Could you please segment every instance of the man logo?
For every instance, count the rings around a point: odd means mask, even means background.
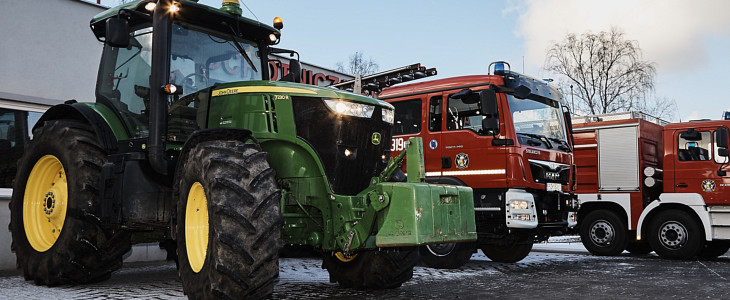
[[[545,172],[545,175],[546,179],[551,180],[559,180],[560,178],[560,174],[555,172]]]
[[[377,145],[379,145],[381,141],[381,134],[377,132],[374,132],[372,135],[371,140],[372,144]]]

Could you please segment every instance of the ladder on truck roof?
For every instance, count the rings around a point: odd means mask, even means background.
[[[355,79],[341,82],[330,86],[336,88],[349,91],[357,94],[361,94],[363,90],[371,93],[378,93],[387,87],[400,83],[422,78],[437,75],[436,67],[428,69],[419,63],[418,63],[370,75],[363,76],[357,75]]]
[[[605,114],[582,116],[572,116],[572,124],[580,124],[607,121],[625,120],[632,119],[641,119],[663,126],[669,124],[669,122],[665,120],[659,118],[639,111],[628,111],[624,112],[620,112]]]

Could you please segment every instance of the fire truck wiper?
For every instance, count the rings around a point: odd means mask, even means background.
[[[560,139],[551,137],[548,138],[559,143],[558,149],[568,152],[572,151],[571,150],[568,144],[565,140]]]
[[[548,147],[548,148],[552,149],[553,147],[552,143],[550,141],[546,136],[537,134],[527,133],[518,132],[515,134],[522,135],[538,139],[539,140],[545,142],[545,143]]]

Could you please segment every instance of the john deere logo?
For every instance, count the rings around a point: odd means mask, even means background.
[[[467,154],[463,153],[460,153],[456,155],[455,159],[455,163],[456,167],[460,169],[464,169],[468,166],[469,162],[469,158]]]
[[[379,145],[381,141],[381,134],[377,132],[374,132],[372,135],[371,140],[372,144],[377,145]]]
[[[707,179],[702,182],[702,189],[706,192],[712,192],[715,190],[716,186],[713,180]]]

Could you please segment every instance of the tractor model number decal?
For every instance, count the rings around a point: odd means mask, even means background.
[[[405,149],[406,145],[407,144],[405,139],[403,138],[393,138],[392,141],[390,150],[391,152],[396,151],[402,151]]]

